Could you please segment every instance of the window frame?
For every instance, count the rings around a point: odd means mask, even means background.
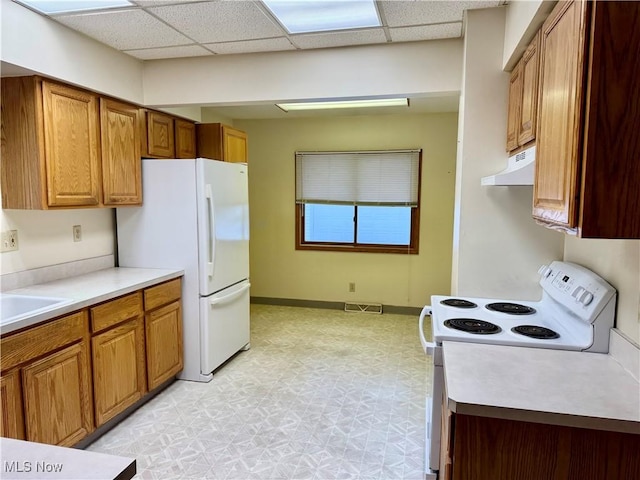
[[[410,254],[419,254],[419,248],[420,214],[421,204],[422,168],[422,149],[415,149],[419,150],[418,167],[418,191],[417,206],[411,208],[411,224],[410,241],[409,245],[404,246],[381,244],[361,244],[357,243],[357,210],[358,206],[354,205],[355,209],[354,214],[354,243],[332,242],[305,242],[304,222],[304,203],[295,203],[295,250],[301,250],[371,253]]]

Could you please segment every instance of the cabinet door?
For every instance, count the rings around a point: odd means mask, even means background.
[[[141,316],[102,333],[92,338],[92,350],[96,427],[101,425],[140,399],[146,390],[144,330],[144,321]]]
[[[507,135],[506,148],[507,152],[514,150],[518,147],[518,129],[520,117],[522,94],[522,63],[520,60],[510,75],[509,92],[508,114],[507,125]]]
[[[175,141],[176,158],[196,158],[196,129],[194,123],[185,120],[175,119]]]
[[[248,159],[247,144],[247,136],[245,132],[223,125],[222,128],[223,129],[224,161],[230,162],[247,163]]]
[[[174,130],[173,119],[171,116],[156,112],[150,111],[147,114],[147,131],[148,153],[151,156],[167,158],[173,158],[175,154],[174,141]]]
[[[148,389],[152,390],[182,370],[183,364],[182,319],[181,301],[177,301],[146,314],[145,324],[148,380]]]
[[[100,98],[101,126],[102,162],[102,176],[104,205],[141,205],[142,199],[140,140],[138,126],[138,108],[133,106],[112,100]]]
[[[535,139],[537,111],[539,67],[539,52],[540,32],[538,32],[532,42],[527,48],[522,58],[521,63],[522,92],[518,131],[518,145],[524,145]]]
[[[43,105],[44,143],[47,178],[47,191],[48,205],[53,207],[76,206],[92,206],[100,204],[100,155],[98,118],[98,100],[94,94],[58,84],[42,81]]]
[[[20,380],[20,373],[17,369],[4,374],[0,378],[0,436],[19,439],[24,439],[24,421]]]
[[[65,446],[72,446],[93,430],[91,391],[91,385],[88,367],[88,345],[83,341],[25,366],[22,371],[27,440],[42,443]]]
[[[582,90],[585,52],[585,31],[587,2],[572,1],[558,3],[542,27],[539,103],[536,154],[536,169],[534,187],[533,214],[535,218],[567,228],[576,227],[579,171],[579,160],[582,105],[583,94]]]

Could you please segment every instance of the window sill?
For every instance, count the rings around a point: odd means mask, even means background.
[[[304,243],[296,245],[296,250],[308,250],[321,251],[344,252],[373,253],[405,254],[418,254],[418,248],[415,247],[380,245],[347,245],[328,243]]]

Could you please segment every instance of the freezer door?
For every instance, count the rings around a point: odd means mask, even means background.
[[[200,280],[200,295],[207,296],[243,280],[249,278],[249,223],[247,166],[243,164],[231,163],[205,159],[197,159],[197,190]]]
[[[208,374],[218,367],[241,349],[248,348],[250,337],[250,284],[247,280],[208,297],[201,297],[200,302],[200,310],[203,332],[201,339],[201,362],[202,374]]]

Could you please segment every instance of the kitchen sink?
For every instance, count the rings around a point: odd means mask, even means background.
[[[0,294],[0,324],[3,325],[25,318],[42,313],[72,302],[72,299],[64,298],[26,295],[4,294]]]

